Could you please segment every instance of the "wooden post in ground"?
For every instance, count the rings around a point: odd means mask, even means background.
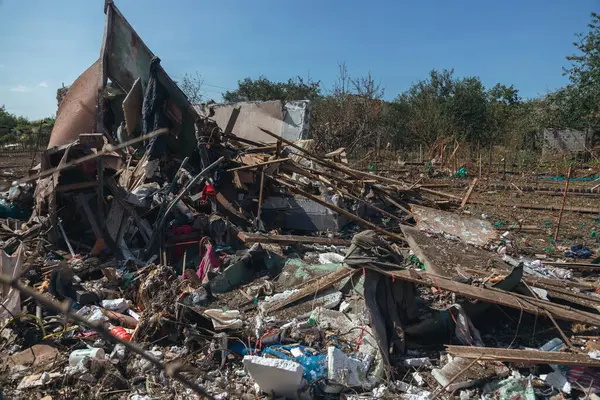
[[[493,147],[493,141],[494,140],[490,139],[489,150],[489,158],[487,176],[487,177],[489,181],[492,165],[492,161],[493,155],[492,157]]]
[[[565,182],[563,198],[561,208],[559,214],[556,228],[554,238],[554,239],[555,246],[558,238],[560,225],[561,223],[563,213],[566,201],[566,199],[571,173],[571,166],[569,166],[567,177]]]

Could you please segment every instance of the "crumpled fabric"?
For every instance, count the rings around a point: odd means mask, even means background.
[[[403,324],[415,317],[417,313],[417,309],[415,301],[416,291],[412,283],[393,278],[368,268],[364,272],[365,276],[364,289],[365,303],[370,315],[371,325],[380,348],[383,359],[386,364],[390,364],[390,347],[397,354],[403,354],[405,350],[405,341],[404,332],[402,328]],[[395,252],[371,230],[366,230],[355,235],[343,261],[351,267],[359,268],[371,265],[383,268],[389,268],[392,263],[397,264],[402,261],[402,256]]]
[[[205,251],[204,248],[204,244],[208,238],[204,237],[200,242],[200,255],[204,254],[202,258],[196,273],[202,282],[202,283],[206,283],[209,278],[209,272],[216,272],[220,269],[221,263],[220,259],[216,255],[212,245],[209,240]]]
[[[590,388],[590,393],[600,393],[600,372],[596,368],[586,367],[570,367],[567,373],[567,378],[568,382],[572,383],[574,387],[579,387]]]
[[[171,123],[166,113],[167,103],[169,96],[168,92],[159,81],[157,76],[160,60],[157,56],[150,61],[150,70],[149,79],[143,101],[142,110],[142,135],[148,134],[162,128],[170,128]],[[163,134],[150,139],[146,149],[150,161],[161,156],[165,151],[167,140],[167,135]]]
[[[203,315],[211,319],[215,330],[235,329],[239,329],[243,326],[243,322],[240,318],[240,311],[234,310],[223,311],[219,309],[208,309],[204,311]]]
[[[585,247],[581,244],[577,244],[572,246],[570,251],[566,251],[564,254],[565,257],[571,258],[582,259],[586,259],[590,258],[593,254],[593,253],[589,248]]]

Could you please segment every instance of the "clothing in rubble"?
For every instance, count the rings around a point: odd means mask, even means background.
[[[166,114],[167,102],[169,95],[167,89],[158,81],[158,72],[160,64],[160,58],[154,57],[150,63],[150,75],[143,101],[142,110],[142,134],[145,135],[156,131],[162,128],[169,129],[171,124],[169,119]],[[166,148],[167,140],[167,135],[163,134],[151,138],[146,148],[150,160],[158,158],[163,154]]]

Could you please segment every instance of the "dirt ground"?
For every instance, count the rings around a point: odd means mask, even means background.
[[[577,244],[582,244],[594,251],[600,247],[600,212],[580,212],[565,210],[561,219],[558,238],[555,244],[554,239],[564,192],[565,181],[548,179],[526,171],[519,175],[505,176],[501,174],[492,174],[489,179],[484,176],[478,181],[469,199],[470,203],[466,205],[463,212],[471,214],[475,217],[487,219],[501,232],[509,230],[518,238],[519,252],[533,256],[544,254],[549,257],[561,257],[565,249]],[[474,177],[458,178],[441,177],[427,178],[423,167],[412,166],[409,172],[397,176],[402,180],[415,183],[420,179],[419,184],[440,185],[431,189],[463,198]],[[590,208],[600,210],[599,181],[570,181],[565,203],[565,207]],[[540,210],[512,206],[517,203],[538,206],[553,206],[554,210]],[[573,175],[579,177],[594,174],[589,170],[576,170]],[[520,231],[517,226],[527,226],[527,231]],[[443,201],[449,199],[439,196],[438,200]],[[427,198],[438,197],[427,193]],[[493,204],[477,204],[479,201]],[[594,193],[588,193],[594,187]]]
[[[14,181],[27,176],[29,170],[32,165],[32,160],[34,157],[34,151],[4,152],[0,151],[0,189],[3,189],[8,186]],[[38,151],[35,155],[35,159],[33,163],[33,166],[37,165],[41,160],[41,152]]]

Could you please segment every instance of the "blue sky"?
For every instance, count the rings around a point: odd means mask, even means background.
[[[358,76],[370,72],[385,89],[385,98],[392,99],[415,81],[426,77],[430,69],[454,68],[458,76],[479,76],[488,88],[498,82],[515,85],[524,97],[533,97],[564,85],[561,67],[566,65],[565,56],[573,53],[574,33],[586,31],[590,11],[598,10],[599,0],[529,0],[525,1],[445,0],[416,1],[382,0],[365,1],[344,0],[306,0],[299,2],[267,0],[172,0],[115,0],[116,4],[153,52],[161,58],[163,67],[175,79],[198,70],[205,82],[206,96],[219,100],[224,88],[235,88],[239,79],[264,75],[273,80],[282,80],[298,75],[319,80],[328,88],[335,81],[338,63],[345,61],[351,75]],[[56,90],[64,82],[66,86],[99,57],[104,23],[103,0],[0,0],[0,102],[11,112],[33,118],[45,117],[56,113]]]

